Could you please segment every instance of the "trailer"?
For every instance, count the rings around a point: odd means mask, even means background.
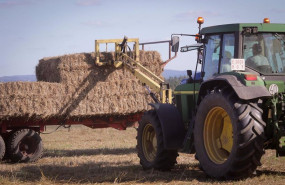
[[[34,162],[41,158],[43,151],[43,144],[40,135],[46,131],[46,126],[50,126],[54,125],[58,127],[53,131],[55,131],[60,127],[69,128],[73,125],[83,125],[93,129],[102,128],[106,128],[111,127],[120,130],[124,130],[128,127],[134,126],[135,123],[140,120],[143,113],[136,113],[131,115],[121,116],[116,116],[102,117],[78,120],[72,119],[61,121],[63,120],[55,119],[45,120],[43,121],[39,120],[35,121],[35,120],[26,121],[22,119],[16,119],[4,121],[1,122],[0,150],[2,160],[5,155],[5,158],[10,160],[13,162]]]
[[[166,43],[169,45],[169,59],[164,62],[159,62],[158,74],[166,64],[177,56],[171,56],[171,40],[163,41],[142,43],[140,44],[138,39],[129,39],[126,37],[123,39],[101,40],[95,40],[95,56],[93,57],[89,54],[77,55],[79,61],[83,57],[88,58],[82,63],[89,63],[88,65],[78,66],[76,57],[74,66],[81,69],[74,68],[75,71],[81,70],[84,72],[95,66],[97,71],[92,71],[83,78],[81,73],[77,74],[70,74],[66,77],[66,71],[70,73],[71,68],[66,69],[66,64],[59,66],[53,66],[59,64],[61,59],[43,59],[47,62],[42,66],[42,72],[38,65],[36,69],[38,80],[45,82],[31,82],[25,83],[18,82],[7,84],[0,84],[0,94],[11,94],[7,100],[0,102],[0,160],[4,158],[16,162],[33,162],[38,160],[43,155],[43,146],[40,134],[46,133],[46,126],[57,126],[55,131],[60,127],[68,128],[73,125],[83,125],[93,129],[110,127],[120,130],[124,130],[138,122],[149,105],[149,100],[156,102],[172,102],[172,97],[171,90],[168,84],[165,84],[163,79],[140,63],[139,59],[140,55],[149,56],[144,51],[144,45]],[[123,114],[118,113],[121,105],[106,114],[102,114],[104,107],[97,110],[101,115],[92,114],[90,110],[87,116],[81,117],[80,109],[83,108],[85,103],[92,104],[91,109],[93,109],[109,99],[115,96],[107,97],[108,88],[112,88],[116,83],[119,88],[112,91],[117,94],[114,101],[118,98],[119,104],[125,103],[124,108],[128,109],[128,93],[125,95],[120,91],[123,85],[133,91],[134,96],[131,102],[138,102],[146,96],[152,97],[142,102],[131,106],[144,106],[140,109],[135,109],[131,111],[124,110]],[[123,77],[115,74],[107,85],[97,84],[101,81],[96,81],[97,76],[104,76],[103,81],[109,77],[105,73],[111,71],[119,71],[124,74],[123,78],[134,77],[139,79],[139,81],[130,80],[123,83],[119,80],[114,82],[114,79]],[[100,52],[99,47],[102,44],[115,44],[115,50],[114,54],[107,52]],[[97,93],[101,96],[107,96],[98,102],[93,102],[94,98],[92,95]],[[135,51],[131,52],[127,50],[127,41],[134,44]],[[25,116],[31,109],[35,109],[36,115],[31,115]],[[46,116],[45,112],[50,111],[47,109],[52,109],[50,115]],[[147,91],[138,84],[138,82],[143,84],[146,87]],[[49,69],[48,63],[53,67],[53,71]],[[138,95],[143,88],[144,95]],[[119,101],[122,96],[127,100],[123,101]],[[30,101],[30,105],[25,106],[26,101]],[[156,92],[162,98],[157,98],[155,94]],[[96,89],[91,89],[96,85],[100,86]],[[138,50],[141,44],[143,51]],[[21,107],[17,107],[19,103],[24,105]],[[51,102],[45,102],[48,97]],[[73,114],[74,110],[79,113]],[[66,97],[65,93],[71,95]],[[49,71],[55,74],[56,78]],[[115,58],[113,61],[109,59]],[[108,65],[112,67],[104,67]],[[154,89],[153,93],[150,89]],[[17,100],[16,96],[20,96]],[[152,56],[149,58],[156,58]],[[76,90],[69,90],[72,88]],[[79,82],[75,80],[77,78]]]

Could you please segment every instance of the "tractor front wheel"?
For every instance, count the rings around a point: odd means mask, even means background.
[[[264,133],[265,124],[262,120],[262,109],[259,108],[256,102],[245,102],[241,100],[233,93],[228,89],[226,90],[213,90],[210,94],[206,95],[200,104],[197,112],[194,133],[194,138],[197,157],[203,170],[210,176],[217,178],[229,178],[233,179],[246,177],[252,174],[260,163],[261,156],[263,155]]]
[[[145,170],[150,169],[155,169],[164,171],[172,169],[175,165],[178,154],[177,150],[168,150],[164,148],[162,128],[161,127],[160,122],[154,110],[152,110],[145,113],[139,123],[137,138],[137,144],[138,156],[140,159],[140,163]]]

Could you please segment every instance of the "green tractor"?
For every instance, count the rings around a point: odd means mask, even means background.
[[[266,19],[261,23],[230,24],[207,27],[200,29],[204,19],[198,18],[199,32],[196,37],[197,44],[181,47],[181,52],[197,50],[197,62],[194,74],[188,69],[189,78],[185,84],[178,85],[174,91],[174,104],[155,103],[151,104],[153,109],[145,113],[139,123],[137,142],[138,155],[143,169],[171,170],[174,166],[179,152],[194,153],[200,164],[201,169],[209,176],[219,178],[234,179],[248,177],[261,165],[260,160],[266,149],[276,149],[276,156],[285,156],[285,24],[272,24]],[[175,50],[179,41],[176,35],[187,36],[196,36],[183,34],[173,34],[172,39]]]

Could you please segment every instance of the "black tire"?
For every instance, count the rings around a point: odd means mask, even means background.
[[[20,129],[13,133],[9,138],[7,144],[7,149],[9,160],[10,158],[12,162],[34,162],[41,158],[41,157],[43,153],[43,147],[41,138],[39,134],[33,130],[29,129]]]
[[[1,135],[0,136],[0,160],[1,162],[5,154],[6,148],[5,143]]]
[[[7,150],[8,150],[8,148],[7,144],[10,137],[15,131],[16,130],[12,130],[12,131],[7,132],[2,135],[3,139],[4,139],[6,151],[4,156],[2,160],[5,161],[10,159],[9,154]]]
[[[138,132],[137,137],[137,144],[138,156],[140,159],[140,163],[144,170],[153,169],[164,171],[167,171],[172,169],[176,163],[176,159],[178,155],[177,150],[168,150],[164,149],[163,135],[161,127],[160,122],[154,110],[150,110],[144,114],[142,118],[139,122]],[[150,138],[146,138],[149,136]],[[156,143],[155,141],[156,138]]]
[[[264,139],[264,131],[265,123],[262,119],[262,109],[258,106],[257,102],[249,102],[241,101],[232,90],[229,88],[224,90],[214,90],[203,98],[198,108],[194,131],[194,139],[197,157],[200,163],[201,168],[210,176],[217,178],[238,179],[250,176],[255,171],[257,166],[261,165],[260,160],[264,153],[263,149]],[[213,128],[223,124],[228,124],[231,123],[232,131],[231,138],[232,136],[232,146],[228,148],[224,146],[222,139],[223,131],[225,126],[223,125],[218,133],[213,131]],[[218,119],[218,111],[220,111],[224,117]],[[216,118],[213,116],[217,110]],[[221,156],[226,158],[217,158]],[[227,114],[223,113],[224,110]],[[214,121],[215,119],[220,121]],[[216,155],[217,153],[222,155]]]

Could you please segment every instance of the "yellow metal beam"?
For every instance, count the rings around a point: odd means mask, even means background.
[[[101,62],[100,59],[100,44],[104,44],[113,43],[115,44],[115,52],[116,54],[121,52],[121,47],[118,45],[122,43],[124,39],[105,39],[103,40],[95,40],[95,64],[99,66],[106,64],[105,62]],[[139,61],[139,39],[137,38],[131,38],[126,41],[128,42],[133,42],[134,44],[135,60],[138,61]],[[115,60],[117,60],[116,57]],[[107,46],[106,47],[107,49]]]
[[[172,104],[172,97],[173,99],[172,94],[172,89],[168,89],[168,103]],[[165,103],[164,101],[163,103]]]
[[[174,91],[174,94],[191,94],[189,95],[197,94],[200,92],[198,91],[194,91],[196,92],[192,91]]]
[[[160,83],[161,83],[165,82],[155,74],[149,70],[139,63],[140,62],[135,61],[127,55],[123,53],[122,55],[127,58],[128,61],[134,64],[135,64],[135,66],[139,68],[139,69],[143,71],[156,80]]]
[[[139,40],[138,38],[134,38],[132,39],[127,39],[127,42],[133,42],[134,44],[134,54],[135,58],[134,59],[130,57],[126,54],[122,53],[120,45],[123,41],[125,39],[111,39],[99,40],[95,40],[95,57],[96,57],[95,61],[96,65],[101,66],[109,63],[99,61],[101,60],[100,59],[100,50],[99,48],[100,44],[106,44],[106,49],[108,43],[114,43],[115,45],[115,56],[114,67],[118,68],[119,67],[123,65],[124,67],[130,71],[139,79],[141,83],[145,84],[151,88],[151,89],[157,93],[160,93],[160,101],[163,103],[172,103],[172,90],[170,89],[164,89],[161,84],[165,81],[139,63]]]
[[[161,88],[160,89],[160,84],[159,84],[140,71],[139,69],[134,69],[134,74],[141,82],[146,84],[147,85],[156,92],[160,92]]]
[[[101,44],[104,43],[123,43],[121,42],[125,39],[103,39],[99,40],[96,40],[94,41],[100,44],[101,42]],[[137,38],[129,38],[128,37],[127,42],[133,42],[138,43],[139,41],[139,39]]]

